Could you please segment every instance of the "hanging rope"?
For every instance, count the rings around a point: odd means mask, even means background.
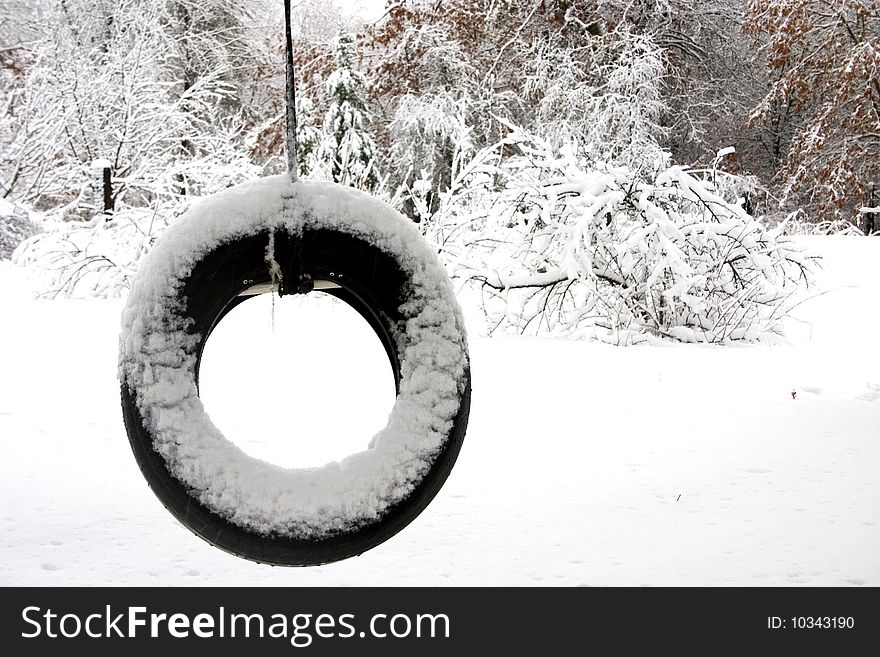
[[[304,269],[303,245],[301,235],[292,238],[285,229],[277,232],[274,227],[269,229],[269,239],[265,254],[265,261],[268,266],[272,290],[282,296],[289,294],[306,294],[315,287],[310,275]],[[296,137],[297,125],[294,66],[293,59],[291,16],[291,0],[284,0],[285,26],[286,91],[286,124],[285,137],[289,174],[293,182],[298,182],[297,142]]]
[[[290,175],[295,183],[298,179],[297,143],[296,141],[297,125],[295,84],[291,24],[291,0],[284,0],[285,18],[286,74],[286,145],[288,164]]]

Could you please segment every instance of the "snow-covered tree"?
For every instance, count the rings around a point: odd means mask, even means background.
[[[756,122],[770,123],[779,116],[780,107],[798,116],[798,127],[787,146],[786,163],[781,173],[786,200],[801,201],[817,209],[820,218],[857,219],[857,209],[867,203],[870,183],[880,181],[880,4],[874,0],[751,0],[746,18],[747,30],[757,38],[761,53],[775,77],[772,88],[756,109],[753,117]]]
[[[364,189],[374,189],[378,181],[376,166],[376,145],[369,131],[369,117],[365,97],[365,79],[363,74],[355,69],[355,45],[353,35],[341,30],[337,39],[335,54],[335,69],[328,78],[326,84],[330,102],[323,126],[325,135],[322,146],[323,158],[328,164],[333,181]]]
[[[393,171],[396,183],[405,191],[403,207],[406,214],[418,222],[439,209],[440,191],[447,191],[455,174],[456,163],[472,151],[471,129],[466,122],[467,110],[452,93],[442,93],[429,98],[413,95],[408,95],[398,99],[394,117],[388,128],[392,143],[388,165]]]
[[[10,145],[0,158],[0,176],[9,194],[47,207],[65,205],[64,211],[88,216],[92,179],[89,168],[95,159],[108,160],[112,165],[115,200],[132,205],[152,204],[162,195],[209,191],[252,175],[235,145],[247,121],[251,120],[239,81],[247,79],[246,52],[251,52],[251,65],[262,57],[259,42],[249,46],[244,22],[234,26],[232,11],[243,3],[225,3],[208,17],[205,4],[186,1],[141,0],[119,3],[106,0],[65,0],[56,4],[47,3],[39,18],[41,28],[28,44],[28,66],[16,84],[12,120],[7,112],[6,140]]]
[[[312,100],[300,93],[296,99],[297,129],[296,135],[297,161],[299,168],[299,174],[303,177],[313,175],[320,178],[325,176],[325,163],[321,158],[321,148],[323,136],[316,120],[316,109]]]
[[[559,143],[575,143],[582,154],[590,154],[594,159],[627,164],[632,167],[656,167],[666,156],[660,145],[665,133],[662,118],[667,109],[663,99],[665,68],[663,53],[649,37],[619,30],[595,39],[595,47],[587,52],[569,50],[547,45],[539,50],[539,55],[528,68],[528,95],[535,98],[537,110],[533,129],[538,136]]]
[[[472,118],[475,108],[482,103],[473,91],[474,81],[478,74],[461,45],[450,39],[445,25],[427,24],[407,37],[406,47],[417,54],[420,90],[401,88],[394,96],[385,135],[389,145],[386,166],[394,187],[405,190],[403,208],[407,215],[416,220],[438,209],[439,193],[448,189],[453,175],[453,161],[471,146],[473,129]]]
[[[57,126],[51,124],[52,114],[46,97],[48,80],[43,77],[30,75],[35,63],[34,41],[38,39],[43,18],[41,9],[31,4],[2,0],[0,4],[0,197],[35,200],[47,189],[52,187],[56,174],[53,168],[55,157],[61,148]]]
[[[590,3],[509,1],[501,3],[490,0],[451,0],[440,4],[426,0],[408,0],[391,4],[383,21],[367,30],[367,55],[370,59],[372,106],[377,112],[377,140],[387,161],[384,169],[392,190],[404,189],[403,199],[409,201],[417,185],[431,212],[437,211],[440,196],[448,191],[457,174],[454,170],[460,152],[489,145],[499,138],[501,128],[500,116],[531,126],[536,119],[534,101],[525,90],[528,76],[525,72],[545,45],[548,51],[560,48],[586,49],[596,34]],[[404,210],[416,219],[414,207],[404,203]]]
[[[598,12],[606,25],[618,31],[648,37],[663,54],[665,69],[663,84],[663,100],[666,107],[661,118],[665,131],[661,144],[670,151],[677,162],[708,162],[718,150],[728,146],[736,146],[737,156],[726,164],[754,173],[773,174],[775,167],[762,131],[746,125],[747,115],[767,90],[766,74],[754,57],[752,41],[742,31],[743,14],[748,0],[598,0]]]

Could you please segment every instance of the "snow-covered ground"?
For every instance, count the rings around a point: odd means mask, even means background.
[[[473,400],[467,439],[455,470],[437,498],[415,522],[391,540],[357,558],[321,567],[292,570],[256,565],[214,549],[177,524],[150,492],[130,453],[119,409],[116,370],[120,301],[32,301],[22,270],[0,261],[3,308],[0,323],[0,585],[447,585],[880,585],[880,274],[880,240],[823,236],[802,241],[825,258],[819,296],[797,308],[786,345],[718,347],[682,345],[619,348],[601,344],[538,339],[472,338]],[[230,315],[210,342],[203,371],[203,397],[220,426],[249,452],[290,465],[314,465],[364,446],[393,403],[390,377],[376,341],[352,313],[328,303],[275,308],[274,335],[270,325],[271,305],[256,303],[239,318]],[[306,375],[290,379],[291,366]]]

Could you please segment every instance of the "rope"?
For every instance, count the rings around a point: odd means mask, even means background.
[[[292,236],[283,230],[276,233],[275,228],[270,228],[269,241],[266,252],[266,260],[273,289],[281,296],[289,294],[306,294],[315,287],[311,277],[304,269],[304,251],[302,235]],[[291,0],[284,0],[285,18],[286,95],[286,130],[285,137],[289,174],[293,182],[298,182],[297,142],[296,138],[297,128],[296,103],[291,20]]]
[[[285,20],[286,74],[286,145],[289,174],[295,183],[298,179],[297,143],[296,139],[297,127],[295,83],[293,55],[291,21],[291,0],[284,0]]]

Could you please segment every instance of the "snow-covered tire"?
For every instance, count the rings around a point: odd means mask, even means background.
[[[470,376],[464,324],[448,276],[413,224],[381,202],[349,188],[323,183],[291,183],[285,175],[241,185],[203,201],[169,228],[145,258],[133,283],[123,315],[119,360],[123,416],[133,453],[152,490],[178,521],[215,546],[254,561],[284,565],[314,565],[355,556],[383,542],[405,527],[428,505],[448,477],[464,439],[470,403]],[[387,427],[374,436],[368,449],[318,469],[284,469],[246,455],[224,438],[207,416],[198,397],[198,371],[202,350],[213,328],[230,309],[246,298],[241,292],[274,282],[270,269],[282,273],[282,285],[297,273],[340,286],[325,290],[353,306],[372,326],[387,351],[399,393]],[[309,400],[290,400],[291,424],[295,427],[296,406]]]

